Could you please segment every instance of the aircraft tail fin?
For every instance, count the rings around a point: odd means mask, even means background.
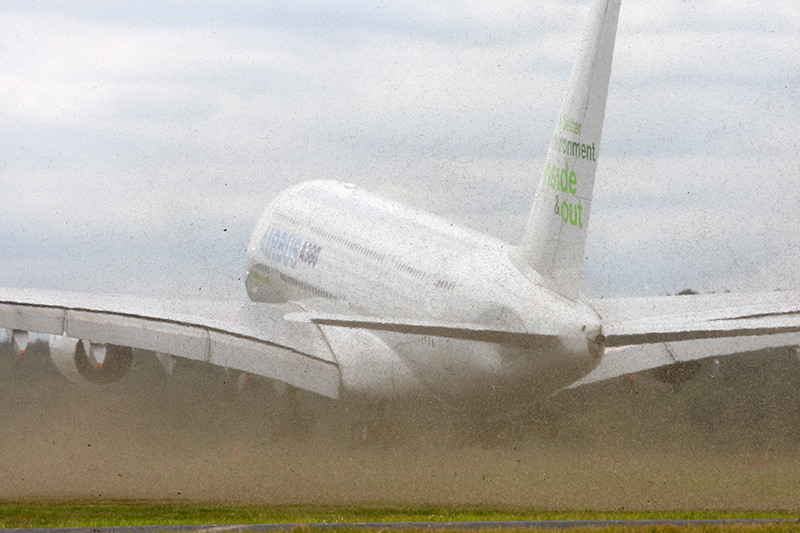
[[[620,4],[620,0],[595,0],[590,10],[578,57],[575,63],[548,152],[540,183],[519,250],[519,261],[535,270],[559,292],[574,299],[579,294],[586,239],[609,82]]]

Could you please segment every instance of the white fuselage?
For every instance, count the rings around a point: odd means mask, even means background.
[[[396,352],[411,373],[430,392],[452,401],[493,395],[502,390],[504,396],[537,398],[550,394],[582,377],[596,365],[600,357],[592,341],[599,332],[599,319],[590,307],[562,296],[545,287],[539,275],[514,260],[515,246],[464,228],[446,220],[382,198],[349,185],[331,181],[312,181],[296,185],[278,195],[268,206],[255,229],[248,250],[247,292],[252,300],[269,302],[308,301],[314,309],[340,313],[485,325],[530,333],[558,331],[558,337],[525,346],[385,332],[374,333]]]

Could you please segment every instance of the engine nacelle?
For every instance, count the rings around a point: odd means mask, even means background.
[[[113,345],[95,345],[94,351],[90,342],[63,336],[51,336],[49,341],[50,355],[55,365],[62,374],[73,382],[80,383],[108,384],[116,382],[126,374],[132,364],[133,354],[132,348]],[[95,354],[103,356],[100,360]]]
[[[679,385],[693,378],[703,366],[703,362],[700,360],[689,361],[681,362],[657,368],[652,371],[653,376],[660,382],[671,385]]]

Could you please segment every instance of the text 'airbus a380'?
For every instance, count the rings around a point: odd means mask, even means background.
[[[184,302],[127,297],[14,289],[0,289],[0,327],[7,327],[16,350],[24,351],[29,332],[49,334],[52,360],[68,378],[108,384],[122,377],[130,366],[134,348],[153,351],[169,370],[179,356],[264,377],[330,398],[385,401],[427,397],[477,410],[530,403],[564,388],[649,369],[758,349],[800,344],[800,297],[799,293],[727,294],[631,299],[588,300],[581,297],[580,284],[620,4],[620,0],[594,0],[522,241],[516,246],[453,224],[449,221],[382,198],[346,183],[312,180],[286,189],[269,204],[254,230],[248,247],[246,288],[251,302]]]

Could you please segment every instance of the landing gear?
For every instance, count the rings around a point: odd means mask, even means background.
[[[383,402],[375,403],[360,402],[350,406],[344,414],[349,424],[349,444],[354,447],[359,447],[376,445],[381,446],[392,446],[404,441],[407,433],[407,425],[401,416]]]
[[[270,414],[272,431],[271,436],[273,440],[289,439],[303,441],[312,435],[315,421],[314,413],[303,401],[303,391],[289,385],[283,384],[275,394],[272,410]]]

